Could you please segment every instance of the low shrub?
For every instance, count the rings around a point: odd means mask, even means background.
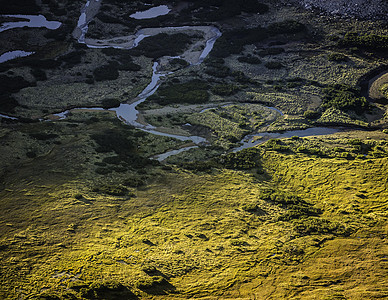
[[[275,61],[270,61],[266,63],[265,62],[265,67],[269,69],[279,69],[283,68],[283,64],[279,62]]]
[[[357,47],[378,50],[388,49],[388,35],[366,34],[360,34],[353,32],[349,32],[347,33],[346,33],[343,39],[338,42],[338,45],[342,47]]]
[[[119,107],[121,103],[120,102],[118,99],[114,98],[106,98],[102,100],[102,107],[105,109],[113,108],[115,107]]]
[[[347,86],[341,85],[337,85],[328,87],[323,90],[325,94],[322,105],[325,108],[333,107],[342,110],[346,110],[344,111],[350,110],[354,111],[359,114],[361,114],[369,110],[370,106],[368,102],[365,97],[361,97],[359,91]]]
[[[348,60],[348,57],[343,54],[339,53],[332,53],[328,55],[328,60],[331,61],[340,62],[344,62]]]
[[[163,86],[159,88],[157,93],[151,96],[147,100],[155,102],[161,105],[165,105],[175,103],[189,103],[193,104],[200,103],[204,103],[208,101],[210,96],[208,92],[209,86],[205,81],[193,80],[185,83],[175,84],[164,87]]]
[[[125,186],[136,188],[141,186],[145,185],[145,181],[143,179],[136,177],[129,177],[125,179],[122,184]]]
[[[138,46],[131,53],[137,52],[147,57],[154,58],[159,58],[163,56],[176,56],[184,52],[188,45],[192,43],[193,37],[194,36],[182,33],[170,34],[165,33],[161,33],[154,36],[148,37],[142,40]]]
[[[336,222],[332,222],[328,220],[316,217],[308,217],[310,218],[305,218],[298,220],[294,220],[294,224],[295,228],[298,233],[303,235],[322,234],[333,234],[339,236],[348,236],[351,231],[342,224]]]
[[[310,120],[314,120],[319,118],[321,115],[321,113],[319,112],[308,110],[306,111],[305,111],[303,115],[306,119]]]
[[[176,66],[185,67],[189,65],[189,64],[186,60],[178,58],[175,58],[170,61],[171,65]]]
[[[0,75],[0,83],[1,81],[0,88],[0,94],[14,93],[18,92],[22,89],[31,86],[35,85],[25,80],[23,77],[19,76],[14,76]]]
[[[240,87],[235,85],[229,84],[223,84],[221,85],[217,85],[212,87],[211,92],[218,95],[223,96],[228,96],[232,95],[236,93],[240,90]]]
[[[31,137],[35,139],[44,141],[52,139],[59,137],[59,135],[58,134],[50,133],[39,132],[37,133],[31,133],[29,134]]]
[[[106,65],[104,65],[96,68],[93,72],[94,77],[96,81],[103,81],[114,80],[118,78],[119,77],[119,73],[117,69],[117,65],[116,68],[114,65],[110,64]]]
[[[276,47],[272,47],[274,48],[269,48],[261,50],[258,53],[259,56],[264,57],[270,55],[277,55],[283,53],[285,51],[284,48]]]
[[[254,27],[256,28],[244,29],[238,29],[224,32],[222,36],[217,40],[210,54],[211,57],[225,58],[232,54],[240,54],[244,49],[245,45],[253,44],[261,41],[268,37],[267,30],[261,27]]]
[[[65,62],[67,66],[71,67],[81,63],[82,59],[82,58],[85,54],[86,53],[85,50],[81,50],[77,51],[74,51],[64,55],[59,58],[61,61]]]
[[[129,300],[133,299],[134,300],[139,298],[127,287],[118,282],[112,281],[107,282],[96,282],[87,287],[83,286],[79,288],[81,293],[82,297],[86,299],[124,299]]]
[[[47,80],[47,76],[44,70],[36,68],[32,68],[34,69],[31,69],[31,73],[35,78],[38,81],[42,81]]]
[[[0,94],[0,110],[1,112],[10,113],[14,112],[14,110],[19,104],[15,98],[13,97],[8,93],[3,93],[5,94]]]
[[[267,28],[270,34],[293,34],[301,32],[305,30],[306,29],[305,25],[297,21],[293,20],[285,20],[285,21],[273,23],[268,26]]]
[[[284,143],[280,140],[276,139],[269,139],[264,145],[265,148],[269,150],[272,150],[282,152],[286,152],[290,150],[289,146],[285,145],[282,144]]]
[[[235,153],[231,153],[222,156],[216,161],[221,165],[226,168],[230,169],[234,169],[245,170],[259,167],[261,166],[259,152],[256,148],[250,148],[249,149],[245,149]]]
[[[112,184],[111,185],[107,184],[106,185],[102,185],[97,187],[93,189],[93,192],[102,193],[114,196],[124,196],[129,192],[128,189],[120,185],[116,185]]]
[[[239,58],[238,56],[238,61],[243,63],[254,64],[261,64],[261,60],[257,57],[253,56],[240,56]]]
[[[283,221],[287,221],[319,215],[323,212],[321,210],[316,208],[311,204],[302,199],[298,196],[288,192],[270,189],[264,189],[260,195],[260,199],[278,205],[287,210],[283,215],[279,217],[279,220]]]

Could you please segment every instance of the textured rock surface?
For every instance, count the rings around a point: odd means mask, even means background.
[[[298,3],[307,9],[316,9],[321,10],[326,13],[338,16],[353,17],[364,19],[377,20],[388,20],[388,0],[321,0],[297,0]]]

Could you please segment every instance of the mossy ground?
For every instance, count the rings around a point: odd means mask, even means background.
[[[240,171],[218,167],[207,173],[196,173],[175,167],[150,166],[142,171],[113,172],[106,177],[96,175],[84,176],[91,171],[85,169],[83,160],[93,152],[85,142],[79,144],[61,139],[62,143],[45,155],[40,155],[18,170],[6,172],[1,193],[2,209],[1,235],[2,279],[1,297],[8,300],[24,294],[33,299],[43,299],[43,295],[62,298],[71,297],[88,299],[105,291],[107,300],[118,296],[166,299],[195,298],[272,299],[302,297],[308,299],[341,297],[352,299],[373,299],[387,294],[386,277],[386,202],[388,198],[385,176],[387,171],[387,148],[386,135],[378,132],[352,132],[317,138],[289,139],[282,142],[288,149],[274,147],[267,143],[252,152],[248,159],[257,161],[261,167]],[[289,214],[297,208],[270,201],[262,195],[268,189],[310,205],[319,215],[302,215],[295,219]],[[117,197],[111,189],[121,187],[127,177],[145,179],[145,186],[127,188],[127,192]],[[327,155],[297,151],[303,146],[308,149],[316,148]],[[63,158],[63,153],[68,153],[68,163],[56,166]],[[352,154],[358,144],[357,152],[364,151],[366,157]],[[3,135],[2,139],[11,142],[11,136]],[[52,165],[47,167],[48,154]],[[345,157],[337,153],[351,153]],[[102,126],[97,122],[90,126]]]

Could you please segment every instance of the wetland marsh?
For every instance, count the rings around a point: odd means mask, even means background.
[[[308,1],[129,1],[107,0],[69,1],[20,1],[19,5],[4,3],[0,31],[0,90],[0,234],[0,299],[382,299],[388,294],[387,271],[387,200],[388,136],[386,78],[388,29],[381,0],[377,1],[363,12],[343,6],[333,13],[329,1],[319,1],[313,5]],[[15,24],[37,17],[48,26],[25,23],[25,28]],[[357,0],[362,8],[365,1]]]

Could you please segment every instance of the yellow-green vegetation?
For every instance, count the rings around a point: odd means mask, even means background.
[[[81,2],[64,0],[57,8],[53,1],[38,1],[45,15],[62,16],[63,26],[57,31],[20,29],[15,39],[3,32],[7,47],[29,44],[37,55],[1,64],[0,112],[31,119],[12,120],[1,116],[0,146],[0,299],[58,300],[65,299],[380,299],[388,296],[388,212],[388,131],[383,116],[388,95],[387,74],[382,74],[387,63],[387,27],[381,22],[327,16],[280,1],[269,5],[252,0],[226,1],[183,1],[164,16],[141,20],[130,18],[131,13],[149,8],[145,2],[104,0],[100,10],[90,24],[90,37],[97,39],[126,36],[142,28],[206,24],[216,26],[222,33],[204,63],[190,66],[183,58],[193,59],[202,49],[203,34],[159,34],[145,39],[134,49],[94,49],[74,42],[69,29],[76,23]],[[112,111],[72,109],[64,120],[33,122],[32,118],[39,118],[74,107],[111,107],[134,100],[150,81],[152,61],[159,61],[159,72],[175,71],[165,76],[157,91],[139,106],[139,119],[169,133],[206,137],[211,142],[170,157],[162,163],[152,158],[159,154],[194,144],[151,134],[122,123]],[[265,140],[258,146],[233,153],[232,148],[249,133],[301,129],[319,125],[365,128],[369,131],[344,131],[328,136]],[[380,100],[370,104],[366,98],[371,77],[374,81],[368,95]],[[165,55],[183,55],[168,60]]]
[[[387,98],[388,96],[388,73],[385,73],[373,82],[371,86],[370,85],[369,95],[372,99],[376,99]]]
[[[367,122],[360,120],[359,121],[357,117],[353,117],[346,113],[336,108],[332,107],[326,110],[317,121],[317,123],[331,125],[329,124],[336,125],[348,125],[365,126],[365,128],[368,124]]]
[[[207,110],[203,112],[189,115],[186,119],[189,123],[209,127],[215,135],[215,139],[214,144],[222,147],[228,149],[235,143],[241,140],[245,135],[254,130],[256,131],[265,124],[274,120],[279,113],[269,109],[261,105],[249,104],[243,104],[239,105],[227,105],[213,109]]]
[[[383,84],[380,89],[381,93],[383,94],[385,98],[388,98],[388,84]]]
[[[248,95],[255,101],[263,103],[267,103],[273,106],[277,107],[281,110],[291,114],[302,114],[307,108],[309,104],[309,99],[306,97],[300,97],[299,95],[295,95],[287,93],[279,92],[267,93],[263,93],[249,92]]]
[[[220,140],[219,142],[221,146],[225,143],[225,147],[228,148],[228,145],[237,142],[245,135],[250,131],[240,127],[239,124],[221,116],[212,111],[207,111],[202,113],[193,115],[188,118],[189,122],[193,124],[199,124],[203,125],[212,129]]]
[[[281,117],[280,117],[274,122],[270,124],[270,125],[264,128],[266,132],[283,131],[292,130],[305,129],[310,127],[311,125],[309,121],[305,118],[301,116],[296,115],[285,115]]]
[[[288,299],[292,298],[317,299],[349,298],[354,299],[376,299],[386,296],[387,210],[388,192],[386,188],[388,145],[385,134],[377,132],[352,132],[317,138],[294,138],[282,141],[271,141],[259,147],[224,156],[208,163],[208,173],[173,167],[149,166],[141,172],[112,173],[107,178],[92,176],[85,177],[83,172],[74,173],[69,165],[51,166],[50,173],[42,172],[47,166],[39,155],[18,171],[8,171],[0,193],[2,206],[0,227],[1,279],[0,297],[7,300],[25,296],[31,299],[183,299],[191,297],[209,299]],[[61,138],[62,144],[49,153],[53,164],[68,151],[73,163],[84,155],[76,145]],[[34,139],[59,139],[51,135],[38,136]]]
[[[15,98],[20,105],[15,110],[17,115],[27,117],[34,118],[41,117],[50,113],[62,111],[68,108],[77,107],[89,107],[104,106],[103,101],[107,98],[114,98],[122,102],[124,102],[137,96],[148,83],[152,73],[150,60],[144,57],[134,58],[135,62],[144,66],[140,70],[132,71],[119,63],[119,59],[114,56],[105,54],[101,50],[95,49],[95,50],[82,56],[82,63],[68,66],[64,70],[60,68],[46,71],[48,76],[47,80],[37,82],[36,86],[25,88],[15,94]],[[101,68],[105,77],[108,72],[115,72],[118,77],[106,78],[108,79],[95,78],[97,73],[93,75],[93,70]],[[25,69],[11,69],[15,72],[27,76]],[[126,59],[130,63],[132,63],[131,57],[128,55],[120,60]],[[112,63],[111,58],[118,60]],[[109,66],[105,68],[101,67]]]

